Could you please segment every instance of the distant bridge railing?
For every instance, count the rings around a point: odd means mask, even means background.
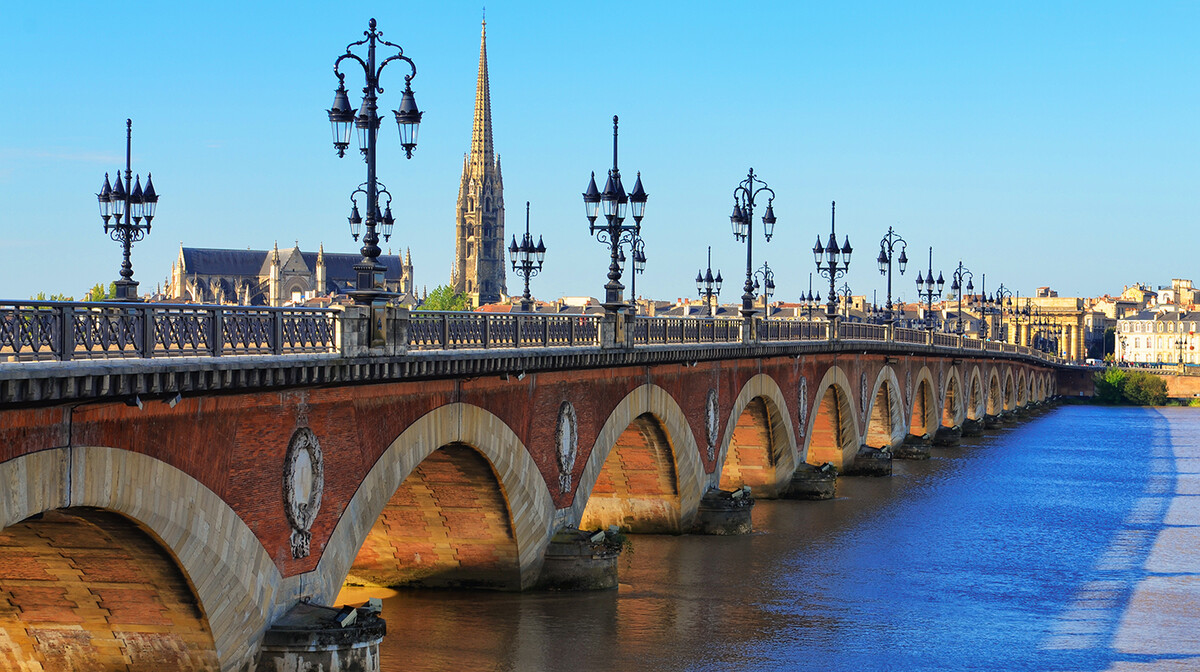
[[[0,361],[35,361],[202,356],[271,355],[307,353],[341,353],[352,357],[356,351],[347,344],[363,333],[371,311],[346,312],[340,307],[324,309],[133,303],[78,303],[35,301],[0,301]],[[603,316],[584,314],[388,311],[388,319],[404,325],[397,352],[481,349],[599,347]],[[827,340],[893,342],[954,349],[1021,354],[1056,364],[1066,360],[1025,346],[871,323],[838,322],[836,334],[830,336],[830,322],[817,320],[758,319],[751,337],[757,342],[777,343]],[[745,335],[741,318],[633,316],[626,321],[628,342],[636,346],[741,343]],[[391,333],[393,324],[376,328]]]
[[[23,361],[242,355],[260,355],[326,352],[336,352],[336,311],[326,309],[124,303],[80,303],[20,301],[0,303],[0,359]]]

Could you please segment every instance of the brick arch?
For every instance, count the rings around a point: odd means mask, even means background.
[[[1012,411],[1016,406],[1017,393],[1013,375],[1011,368],[1006,368],[1004,374],[1004,384],[1002,388],[1004,396],[1003,399],[1003,407],[1005,411]]]
[[[973,420],[977,420],[983,416],[986,412],[986,396],[984,393],[982,382],[982,375],[978,366],[973,366],[969,378],[969,389],[968,402],[965,407],[967,417]]]
[[[894,447],[903,442],[907,431],[904,420],[904,405],[899,381],[894,370],[888,366],[883,366],[872,387],[868,409],[864,413],[866,425],[864,429],[865,443],[873,447]]]
[[[566,516],[567,520],[576,524],[580,523],[609,457],[622,441],[622,437],[635,438],[626,433],[634,424],[638,432],[649,432],[649,439],[668,444],[673,462],[676,495],[668,508],[663,506],[662,513],[671,516],[670,527],[672,531],[683,532],[690,528],[705,487],[705,475],[694,436],[682,409],[666,390],[656,385],[643,384],[626,395],[608,416],[598,434],[585,465],[571,506]]]
[[[852,464],[861,443],[859,424],[855,415],[851,383],[841,367],[831,366],[826,372],[817,388],[807,425],[809,429],[802,456],[805,462],[816,464],[830,462],[839,468]],[[813,445],[815,439],[818,443],[817,447]]]
[[[252,531],[221,498],[194,478],[166,463],[143,454],[111,447],[77,447],[44,450],[0,463],[0,481],[9,488],[9,495],[0,499],[0,527],[7,527],[36,514],[69,507],[94,507],[119,513],[147,528],[170,553],[193,586],[201,609],[207,616],[221,670],[241,669],[250,665],[263,631],[299,597],[299,581],[292,579],[284,580],[271,558]]]
[[[952,427],[960,425],[966,416],[966,405],[963,401],[963,387],[961,373],[958,367],[951,366],[946,379],[946,388],[944,397],[942,401],[941,426]]]
[[[1020,369],[1018,374],[1017,383],[1017,395],[1016,402],[1018,406],[1025,406],[1029,400],[1028,387],[1029,383],[1026,377],[1024,369]]]
[[[988,377],[988,385],[986,397],[986,414],[993,416],[998,415],[1003,409],[1003,400],[1001,394],[1000,377],[996,367],[992,367],[989,372]]]
[[[928,367],[922,366],[914,380],[912,398],[908,400],[909,433],[917,436],[932,435],[938,425],[938,395],[932,374]]]
[[[710,486],[729,488],[751,485],[755,493],[768,497],[775,496],[788,485],[798,465],[794,430],[783,392],[774,379],[765,374],[757,374],[745,383],[734,401],[726,422],[717,462],[718,468],[709,482]]]
[[[517,435],[497,416],[477,406],[456,402],[436,408],[415,421],[394,439],[362,481],[331,534],[315,573],[317,601],[332,603],[375,524],[403,483],[432,453],[446,446],[467,446],[484,458],[490,467],[511,515],[509,522],[516,546],[520,588],[527,588],[535,584],[552,528],[555,509],[544,478]]]

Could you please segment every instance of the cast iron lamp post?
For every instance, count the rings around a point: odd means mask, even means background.
[[[529,227],[530,204],[527,200],[526,224],[525,232],[519,247],[514,234],[509,249],[510,260],[514,271],[524,279],[524,291],[521,301],[521,312],[530,312],[533,304],[529,287],[530,278],[539,274],[542,269],[546,248],[540,235],[536,247],[533,243]]]
[[[698,271],[696,282],[699,298],[703,299],[710,317],[715,317],[716,311],[715,299],[719,296],[723,281],[720,270],[718,270],[715,277],[712,272],[711,265],[711,246],[708,246],[708,260],[706,270],[702,273]]]
[[[880,273],[887,276],[887,293],[885,311],[885,320],[890,324],[894,322],[892,299],[892,264],[896,244],[901,245],[897,260],[900,274],[904,275],[908,260],[906,253],[907,242],[892,230],[890,226],[888,232],[881,240],[881,246],[877,261]]]
[[[604,307],[607,312],[615,316],[625,305],[622,298],[623,285],[619,282],[623,271],[618,259],[621,245],[632,243],[634,238],[640,236],[640,228],[648,195],[644,190],[638,172],[633,191],[627,195],[622,186],[618,165],[618,116],[613,116],[613,166],[610,170],[603,194],[598,191],[593,172],[586,190],[583,195],[586,215],[589,221],[589,231],[600,242],[610,247],[610,262]],[[631,202],[635,224],[631,227],[624,224]],[[608,223],[598,227],[594,224],[600,210]]]
[[[370,305],[380,301],[385,292],[384,274],[387,267],[377,262],[381,252],[377,227],[381,229],[385,240],[389,239],[394,221],[390,208],[391,196],[376,178],[377,137],[381,119],[377,113],[377,94],[384,93],[378,82],[384,67],[397,60],[407,63],[412,73],[404,75],[405,87],[399,108],[393,112],[399,128],[401,146],[409,159],[416,146],[419,124],[423,113],[418,110],[410,83],[417,73],[414,62],[404,55],[400,46],[382,39],[382,32],[376,30],[376,20],[371,18],[365,39],[347,45],[346,53],[336,58],[334,70],[339,82],[332,107],[327,111],[333,134],[333,141],[339,157],[344,156],[352,129],[357,129],[359,146],[367,166],[367,180],[351,194],[352,210],[349,219],[352,236],[357,242],[363,222],[355,196],[361,193],[365,197],[366,229],[361,250],[363,259],[353,267],[356,273],[355,291],[349,293],[357,304]],[[363,67],[365,78],[362,103],[356,116],[351,106],[344,83],[345,75],[340,72],[340,64],[348,58]],[[395,48],[397,53],[376,64],[377,43]],[[352,47],[368,44],[366,60],[351,52]],[[384,210],[380,210],[379,198],[382,194],[387,197]]]
[[[1008,341],[1007,325],[1003,320],[1004,315],[1011,310],[1013,303],[1013,293],[1001,283],[995,292],[993,299],[993,303],[997,314],[1001,317],[1000,327],[999,340],[1004,341]]]
[[[932,316],[932,300],[935,294],[940,296],[944,285],[944,280],[940,271],[936,283],[936,293],[935,290],[935,282],[932,276],[932,246],[929,249],[929,265],[924,279],[919,271],[916,280],[919,301],[925,301],[927,306],[926,311],[926,329],[933,332],[934,326],[934,320]]]
[[[630,278],[631,282],[630,287],[630,297],[629,306],[630,314],[636,315],[638,312],[636,285],[637,276],[643,274],[645,270],[646,258],[644,251],[645,244],[643,239],[635,232],[629,241],[630,253],[633,263],[633,268]],[[622,272],[624,269],[624,259],[621,259]]]
[[[813,308],[820,304],[821,300],[819,292],[814,296],[812,290],[812,272],[809,275],[809,284],[807,294],[802,296],[801,298],[807,313],[807,319],[811,320]]]
[[[835,212],[836,202],[831,202],[831,231],[827,245],[823,246],[819,235],[813,250],[814,258],[818,273],[829,279],[829,288],[828,301],[826,305],[826,315],[832,321],[837,316],[837,293],[835,289],[836,280],[843,276],[848,270],[852,249],[847,235],[843,246],[839,249],[836,241],[835,222]]]
[[[115,282],[115,301],[138,301],[137,282],[133,280],[133,271],[131,261],[131,247],[133,243],[142,240],[150,231],[158,200],[149,172],[145,190],[140,184],[140,175],[134,178],[131,169],[131,119],[127,119],[126,165],[123,184],[119,169],[115,182],[111,184],[107,172],[101,192],[97,196],[105,231],[113,240],[122,244],[123,258],[120,273],[121,279]],[[115,220],[109,224],[110,218]]]
[[[842,286],[839,289],[839,295],[845,314],[846,319],[850,317],[850,305],[852,297],[851,288],[848,284],[848,282],[844,282]]]
[[[746,242],[747,257],[746,266],[746,276],[741,312],[743,319],[749,319],[756,312],[753,305],[755,300],[752,264],[752,228],[755,200],[759,193],[765,191],[769,193],[767,208],[762,217],[765,238],[768,243],[772,239],[776,219],[773,209],[773,200],[776,194],[764,181],[757,179],[751,167],[747,178],[736,187],[733,194],[734,206],[730,217],[733,233],[736,239]],[[756,188],[756,182],[762,186]]]
[[[753,289],[757,292],[760,288],[759,278],[762,278],[762,294],[764,298],[764,319],[769,319],[770,315],[769,302],[771,297],[775,292],[774,274],[766,261],[763,266],[754,272],[754,280]]]
[[[974,288],[973,285],[973,274],[960,261],[952,276],[951,291],[955,293],[957,298],[957,309],[955,333],[960,336],[963,334],[962,307],[962,297],[964,292],[972,292]],[[965,278],[966,282],[965,291],[962,283]]]

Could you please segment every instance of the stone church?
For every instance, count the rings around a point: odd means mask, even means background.
[[[173,265],[167,293],[168,299],[198,303],[277,306],[302,303],[313,298],[342,294],[355,287],[356,274],[353,268],[362,258],[360,254],[325,253],[322,245],[316,253],[301,251],[298,246],[280,251],[277,245],[271,251],[180,247],[180,254]],[[386,290],[400,295],[397,300],[400,304],[411,305],[417,303],[414,290],[411,252],[407,251],[404,257],[390,254],[381,255],[378,261],[386,267],[385,278]]]
[[[464,293],[469,297],[473,306],[499,302],[507,296],[503,187],[499,155],[494,155],[486,47],[486,21],[483,21],[472,137],[470,151],[465,157],[456,210],[456,255],[450,284],[454,291]]]

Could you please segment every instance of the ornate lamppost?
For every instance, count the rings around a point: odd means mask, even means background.
[[[842,286],[838,288],[840,300],[845,313],[846,318],[850,318],[850,306],[852,297],[851,288],[848,284],[848,282],[844,282]]]
[[[934,320],[932,316],[932,300],[935,295],[940,296],[944,285],[944,280],[940,271],[936,283],[936,293],[935,289],[935,282],[932,276],[932,247],[929,247],[929,266],[923,279],[920,270],[916,279],[919,302],[923,300],[926,304],[926,329],[932,333],[934,326]]]
[[[711,265],[711,246],[708,246],[708,260],[706,270],[702,273],[698,271],[696,283],[699,298],[703,299],[710,317],[715,317],[716,313],[715,299],[719,296],[723,281],[720,270],[718,270],[715,277],[712,272]]]
[[[604,307],[607,313],[615,316],[625,305],[622,298],[623,286],[620,282],[622,270],[619,260],[621,244],[630,244],[633,239],[640,236],[640,228],[648,195],[644,190],[638,172],[633,191],[627,195],[622,185],[618,165],[618,116],[613,116],[613,166],[608,173],[608,179],[603,193],[598,191],[593,172],[586,190],[583,195],[586,215],[589,221],[589,231],[600,242],[610,247],[610,262]],[[629,227],[624,223],[631,203],[635,224]],[[608,223],[598,227],[594,224],[600,210]]]
[[[809,273],[808,293],[801,297],[801,298],[807,313],[807,319],[811,320],[813,308],[820,304],[821,300],[819,292],[814,296],[812,289],[812,273]]]
[[[973,274],[960,261],[952,276],[951,291],[956,294],[957,302],[957,309],[955,333],[960,336],[963,334],[962,307],[962,297],[964,292],[972,292],[974,288],[973,285]],[[964,291],[963,283],[964,278],[966,282]]]
[[[376,20],[371,18],[365,39],[347,45],[346,53],[335,59],[334,72],[339,82],[328,117],[332,127],[334,145],[339,157],[344,157],[352,129],[357,129],[359,147],[367,166],[367,180],[351,194],[352,210],[348,218],[354,240],[358,240],[364,219],[359,211],[356,196],[361,193],[365,199],[366,232],[363,236],[362,260],[353,267],[356,273],[355,291],[349,293],[356,303],[362,305],[376,304],[385,294],[384,265],[377,261],[381,253],[377,228],[381,229],[385,240],[389,239],[394,222],[390,207],[391,195],[377,179],[376,161],[378,132],[381,120],[377,113],[377,95],[385,90],[378,84],[383,68],[393,61],[404,61],[412,71],[405,75],[405,87],[399,108],[393,112],[399,128],[401,146],[409,159],[416,146],[419,126],[423,112],[418,110],[410,83],[416,74],[415,63],[404,55],[401,47],[383,39],[382,32],[376,29]],[[357,62],[363,69],[365,77],[362,103],[356,115],[351,107],[340,66],[347,59]],[[377,64],[376,57],[377,44],[393,47],[397,52]],[[351,48],[367,44],[367,55],[365,59],[353,53]],[[385,210],[380,210],[380,195],[386,196]]]
[[[638,312],[636,285],[637,276],[643,274],[645,270],[646,258],[644,251],[645,242],[635,231],[633,236],[629,241],[630,253],[633,263],[633,271],[631,275],[629,310],[631,315],[636,315]],[[622,252],[619,262],[623,272],[624,268],[625,260]]]
[[[1003,319],[1004,315],[1012,310],[1013,302],[1013,293],[1001,283],[995,292],[993,299],[993,303],[997,314],[1001,317],[999,340],[1007,342],[1008,338],[1007,329],[1007,324]]]
[[[769,192],[767,208],[762,217],[766,242],[771,240],[776,219],[773,209],[773,200],[776,194],[764,181],[757,179],[751,167],[747,178],[734,189],[734,206],[730,219],[735,238],[746,243],[747,256],[746,267],[746,277],[742,299],[741,316],[747,320],[756,312],[753,305],[755,299],[752,272],[752,223],[756,197],[763,191]],[[756,187],[756,183],[763,186]]]
[[[519,247],[514,234],[509,249],[509,255],[513,270],[524,278],[524,291],[521,301],[521,312],[529,312],[532,308],[533,302],[530,294],[529,285],[530,278],[539,274],[542,269],[546,248],[540,235],[538,242],[535,247],[529,228],[530,203],[527,201],[526,223],[525,232]]]
[[[904,274],[908,260],[906,254],[907,242],[889,226],[887,234],[881,239],[880,250],[877,260],[880,273],[887,276],[887,293],[885,311],[885,317],[888,323],[894,323],[892,300],[892,264],[896,245],[900,244],[900,251],[897,259],[900,275]]]
[[[775,291],[774,274],[766,261],[763,266],[754,272],[754,282],[753,289],[757,292],[760,288],[759,278],[762,278],[762,291],[764,310],[764,319],[769,319],[770,315],[770,309],[769,305],[770,299]]]
[[[836,280],[843,276],[848,270],[851,255],[853,250],[846,235],[844,245],[839,249],[836,241],[835,220],[835,214],[836,202],[831,202],[831,231],[827,245],[823,246],[819,235],[813,250],[814,258],[818,273],[829,279],[829,288],[828,301],[826,305],[826,315],[832,321],[837,315],[837,294],[835,288]]]
[[[131,261],[131,248],[133,243],[142,240],[150,231],[158,200],[149,172],[145,189],[140,184],[140,174],[135,179],[131,170],[131,119],[127,119],[126,164],[124,182],[118,169],[116,180],[111,185],[107,172],[101,192],[97,196],[105,231],[113,240],[122,244],[123,256],[119,280],[115,281],[115,301],[138,301],[137,282],[133,280],[133,271]]]

